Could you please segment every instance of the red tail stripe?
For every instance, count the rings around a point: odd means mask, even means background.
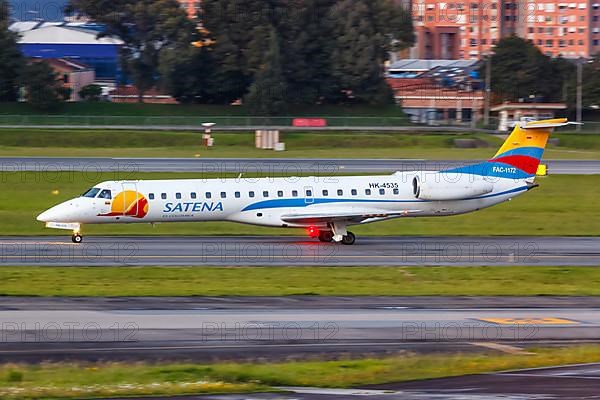
[[[498,158],[491,161],[496,162],[507,164],[517,168],[529,174],[536,174],[540,164],[540,160],[536,158],[528,156],[518,155],[509,156]]]

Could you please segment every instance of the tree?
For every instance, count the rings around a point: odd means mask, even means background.
[[[363,0],[342,0],[331,9],[331,16],[334,25],[333,32],[335,39],[335,48],[332,54],[332,66],[333,76],[338,82],[341,93],[345,94],[347,99],[363,103],[376,104],[392,103],[393,99],[391,88],[386,83],[383,72],[383,65],[385,60],[388,41],[382,33],[377,31],[373,11]]]
[[[328,15],[332,6],[338,0],[292,0],[289,5],[289,10],[279,22],[280,26],[278,30],[281,42],[286,44],[281,47],[283,71],[289,92],[294,94],[287,99],[290,104],[315,104],[328,101],[337,95],[338,88],[332,76],[331,65],[331,55],[335,42],[332,32],[332,25]]]
[[[564,63],[555,61],[541,52],[532,42],[513,35],[502,39],[495,48],[492,58],[492,89],[495,95],[502,101],[514,101],[532,99],[547,101],[562,100],[564,77],[560,74]]]
[[[86,101],[95,102],[99,101],[102,95],[102,87],[98,85],[94,84],[90,84],[83,87],[78,93],[81,98]]]
[[[274,115],[279,114],[285,110],[287,93],[286,92],[285,80],[282,71],[281,56],[278,36],[273,26],[271,27],[268,40],[269,47],[262,64],[260,65],[256,74],[255,79],[244,102],[249,106],[252,111],[259,115]]]
[[[190,47],[186,48],[174,49],[166,51],[161,54],[160,65],[161,86],[169,93],[180,102],[185,103],[211,103],[215,101],[213,94],[213,85],[212,78],[214,65],[211,54],[206,47]]]
[[[23,75],[23,83],[25,90],[27,102],[33,107],[42,111],[50,111],[58,108],[65,99],[65,92],[59,80],[58,74],[44,61],[31,61],[25,68]]]
[[[266,35],[263,27],[271,25],[271,4],[269,0],[212,0],[204,3],[202,16],[202,22],[214,44],[212,48],[212,58],[215,65],[211,79],[212,85],[212,96],[216,102],[227,104],[244,97],[253,81],[253,76],[262,61],[265,49]]]
[[[19,76],[24,64],[24,60],[17,43],[18,36],[9,30],[9,14],[8,3],[4,0],[0,0],[0,101],[14,101],[18,98],[19,82]]]
[[[383,66],[390,52],[410,46],[414,41],[411,15],[390,0],[212,0],[204,2],[199,18],[203,28],[199,34],[202,47],[198,49],[168,49],[162,52],[160,74],[163,82],[172,94],[181,101],[187,101],[227,104],[242,98],[251,100],[263,92],[258,90],[259,76],[269,64],[266,56],[271,50],[272,30],[276,34],[279,50],[277,73],[281,73],[283,85],[286,89],[285,104],[314,104],[350,101],[381,104],[393,101],[392,93],[385,80]]]
[[[134,82],[138,90],[139,95],[138,99],[141,103],[145,92],[156,85],[159,80],[159,66],[161,53],[170,49],[190,46],[195,39],[196,31],[193,24],[177,0],[71,0],[69,11],[77,10],[106,25],[107,29],[100,36],[106,36],[115,35],[125,42],[121,50],[121,61],[125,72]]]
[[[583,66],[583,104],[584,108],[589,108],[591,107],[596,108],[600,106],[600,59],[597,55],[588,63]],[[572,99],[573,99],[572,104],[575,104],[576,83],[571,85],[574,87]]]

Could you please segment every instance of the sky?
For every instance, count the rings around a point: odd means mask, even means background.
[[[12,17],[21,20],[32,20],[41,18],[47,21],[58,21],[62,20],[63,16],[62,10],[66,4],[68,0],[9,0],[11,7]]]

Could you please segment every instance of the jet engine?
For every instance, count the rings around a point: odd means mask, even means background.
[[[493,183],[487,181],[481,177],[470,175],[464,175],[457,179],[439,174],[428,174],[424,179],[419,176],[415,176],[413,180],[413,191],[414,195],[417,199],[431,201],[446,201],[463,200],[488,194],[493,191]]]

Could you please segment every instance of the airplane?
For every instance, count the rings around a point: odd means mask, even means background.
[[[383,176],[353,176],[325,179],[312,177],[294,178],[187,180],[112,181],[98,184],[81,195],[49,209],[36,217],[49,228],[73,230],[72,241],[77,244],[82,243],[81,227],[85,224],[190,222],[225,221],[261,226],[306,229],[309,237],[325,242],[335,242],[350,246],[356,243],[356,235],[347,229],[352,226],[400,218],[446,216],[463,214],[481,210],[510,200],[536,187],[535,178],[549,137],[554,128],[570,125],[567,119],[550,119],[541,121],[521,121],[516,124],[511,134],[495,156],[487,162],[439,171],[398,172]]]

